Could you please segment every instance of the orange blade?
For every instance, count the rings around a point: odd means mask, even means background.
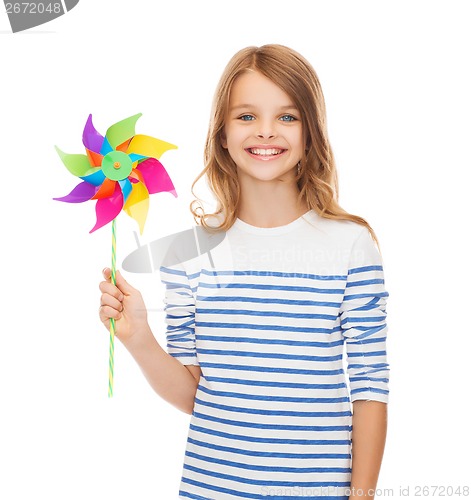
[[[105,178],[104,182],[102,184],[99,189],[96,193],[91,199],[97,199],[108,198],[114,193],[116,181],[110,180],[112,179]]]
[[[126,152],[130,142],[132,138],[129,139],[125,141],[121,144],[116,147],[116,150],[123,152]]]
[[[90,150],[86,148],[86,152],[90,163],[93,167],[96,167],[101,166],[103,156]]]

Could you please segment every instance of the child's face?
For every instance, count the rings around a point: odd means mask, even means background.
[[[286,180],[295,176],[297,163],[301,159],[303,151],[303,144],[301,118],[300,113],[289,96],[280,88],[270,80],[258,72],[250,71],[239,76],[233,84],[229,104],[229,110],[225,120],[225,124],[222,145],[226,149],[237,166],[239,175],[245,175],[255,179],[268,181],[281,178]]]

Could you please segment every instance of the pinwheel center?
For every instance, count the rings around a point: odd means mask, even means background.
[[[102,170],[105,176],[110,179],[116,181],[122,180],[127,178],[132,171],[132,161],[130,157],[125,153],[120,151],[111,151],[103,157],[102,164]]]

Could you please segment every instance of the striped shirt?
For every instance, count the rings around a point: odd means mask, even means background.
[[[201,374],[189,427],[179,493],[179,499],[217,500],[267,498],[274,500],[299,498],[312,500],[347,499],[351,476],[352,401],[373,400],[388,403],[389,366],[386,357],[386,292],[381,257],[366,227],[350,221],[339,221],[322,218],[312,210],[287,225],[270,228],[259,228],[237,219],[220,244],[210,252],[180,263],[160,267],[161,280],[165,285],[165,299],[167,352],[185,365],[200,365]]]

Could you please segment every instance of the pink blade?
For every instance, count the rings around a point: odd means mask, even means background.
[[[147,187],[149,194],[152,194],[160,192],[170,192],[177,198],[177,194],[175,188],[167,172],[161,163],[156,158],[149,158],[139,164],[136,169],[140,171],[144,179],[145,186]]]
[[[95,225],[90,232],[91,233],[105,225],[113,220],[119,214],[122,209],[123,205],[123,195],[120,186],[118,182],[116,182],[115,190],[112,196],[108,198],[99,199],[96,204],[95,208],[96,212],[97,220]]]
[[[84,202],[90,200],[94,196],[98,189],[98,187],[91,184],[87,182],[82,182],[75,187],[69,194],[63,197],[59,198],[53,198],[53,200],[66,202],[71,203],[79,203]]]

